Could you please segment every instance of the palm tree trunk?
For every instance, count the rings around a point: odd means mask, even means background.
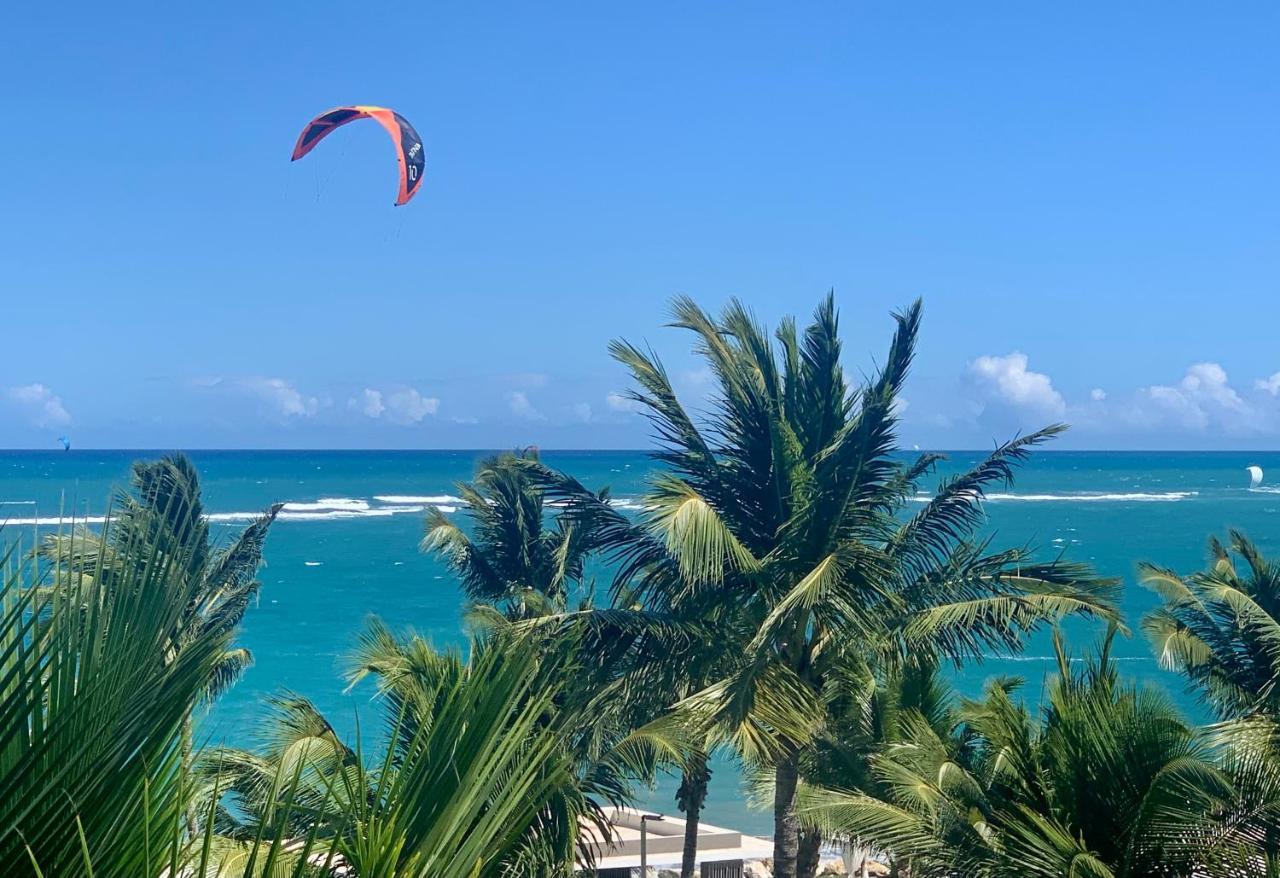
[[[820,860],[820,852],[822,840],[820,831],[813,829],[800,830],[796,870],[797,878],[816,878]]]
[[[697,866],[699,820],[701,810],[706,798],[710,772],[705,754],[697,754],[691,759],[689,767],[683,772],[680,788],[677,793],[677,801],[681,811],[685,814],[685,829],[682,855],[681,878],[691,878]]]
[[[799,827],[794,813],[798,780],[798,768],[795,757],[791,756],[780,761],[775,768],[774,829],[774,857],[773,878],[797,878],[797,862],[799,839]]]

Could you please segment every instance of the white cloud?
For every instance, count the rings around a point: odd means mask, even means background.
[[[357,397],[349,400],[349,407],[358,411],[370,418],[379,418],[384,411],[386,407],[383,401],[383,393],[375,389],[367,388]]]
[[[254,377],[241,380],[239,385],[244,391],[256,397],[268,406],[274,413],[286,418],[315,416],[320,407],[320,402],[316,397],[304,395],[290,383],[280,378]]]
[[[524,392],[520,391],[514,391],[507,394],[508,407],[514,415],[527,420],[545,420],[544,415],[533,406]]]
[[[1090,399],[1096,402],[1101,402],[1107,400],[1107,395],[1106,391],[1100,388],[1095,388],[1090,391]]]
[[[1204,430],[1212,425],[1231,430],[1251,429],[1257,426],[1256,419],[1257,412],[1231,387],[1225,370],[1218,363],[1207,362],[1191,365],[1177,385],[1155,385],[1139,390],[1138,397],[1143,410],[1137,413],[1148,421],[1165,422],[1196,431]]]
[[[405,425],[418,423],[428,416],[434,416],[439,410],[440,402],[438,398],[424,396],[416,389],[409,387],[397,390],[385,392],[370,388],[364,389],[360,395],[349,400],[348,407],[359,412],[372,419],[384,418],[393,423]]]
[[[1280,372],[1276,372],[1266,379],[1259,379],[1255,381],[1254,385],[1257,390],[1263,391],[1274,397],[1280,395]]]
[[[612,391],[607,394],[605,399],[607,407],[612,411],[625,412],[640,412],[644,409],[643,405],[627,396],[626,394],[616,391]]]
[[[1032,409],[1038,412],[1060,417],[1066,410],[1065,400],[1053,386],[1049,375],[1028,370],[1029,359],[1025,354],[1014,352],[1004,356],[983,355],[968,363],[968,373],[985,397],[1014,407]]]
[[[71,417],[61,400],[51,389],[40,383],[12,387],[8,389],[7,396],[25,412],[29,420],[38,427],[45,427],[63,425],[70,423]]]
[[[407,388],[390,393],[386,400],[386,407],[389,419],[404,424],[418,423],[426,417],[437,413],[440,405],[440,399],[432,397],[424,397],[420,392],[413,388]]]

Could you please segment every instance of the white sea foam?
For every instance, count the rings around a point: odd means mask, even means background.
[[[322,566],[323,562],[317,561],[304,561],[304,566],[311,567],[315,567]]]
[[[1191,491],[1160,492],[1094,493],[1090,492],[1021,494],[1015,493],[993,493],[985,495],[985,500],[991,502],[1093,502],[1097,503],[1114,502],[1176,502],[1197,496],[1199,492]],[[912,498],[917,502],[930,502],[932,495],[922,494]]]
[[[420,514],[431,506],[446,514],[456,514],[464,501],[453,494],[434,495],[376,495],[370,499],[346,497],[329,497],[312,500],[292,500],[284,503],[276,519],[282,522],[314,522],[371,518],[386,518],[394,516]],[[231,525],[245,524],[256,520],[263,514],[262,509],[209,512],[205,517],[209,523]],[[0,507],[0,525],[21,526],[46,526],[72,523],[72,516],[26,516],[5,518]],[[616,508],[629,511],[641,511],[647,507],[639,498],[619,497],[608,501]],[[106,518],[99,516],[77,517],[73,521],[78,524],[102,525]],[[27,501],[23,501],[24,506],[35,505]]]
[[[206,520],[215,523],[225,523],[246,522],[251,521],[259,517],[262,513],[259,510],[254,512],[239,512],[217,513],[210,513],[205,516]]]
[[[102,524],[106,521],[104,516],[77,516],[73,518],[69,516],[47,516],[15,518],[0,517],[0,526],[37,526],[60,525]]]
[[[362,511],[370,509],[370,504],[365,499],[343,498],[322,498],[316,501],[304,502],[285,502],[283,511],[290,512],[319,512],[332,510],[355,511]]]
[[[1173,491],[1169,492],[1087,493],[1055,494],[1013,494],[1001,493],[989,494],[986,499],[993,502],[1009,501],[1042,502],[1174,502],[1196,496],[1198,492]]]
[[[1266,487],[1253,487],[1248,489],[1249,493],[1270,494],[1280,494],[1280,486],[1268,486]]]
[[[382,503],[393,504],[457,505],[463,502],[462,498],[446,494],[444,495],[427,495],[423,496],[413,495],[376,495],[372,498]]]

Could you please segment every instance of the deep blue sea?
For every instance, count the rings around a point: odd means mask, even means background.
[[[417,552],[426,505],[454,509],[455,482],[469,478],[483,452],[191,451],[202,474],[206,507],[226,536],[273,501],[289,503],[268,539],[260,604],[249,611],[241,640],[255,655],[255,665],[204,721],[202,731],[212,741],[251,742],[257,707],[264,696],[283,687],[312,698],[341,731],[354,729],[355,716],[374,717],[368,689],[345,694],[341,676],[343,657],[367,618],[376,614],[395,627],[412,628],[440,645],[462,643],[460,594],[444,567]],[[997,546],[1033,544],[1047,557],[1060,554],[1125,580],[1124,609],[1134,630],[1153,597],[1135,582],[1135,562],[1145,559],[1188,571],[1204,564],[1207,537],[1233,526],[1245,530],[1268,552],[1280,554],[1280,453],[1042,452],[1021,470],[1016,486],[988,498],[989,532]],[[130,461],[156,452],[74,450],[70,452],[0,452],[0,538],[29,540],[34,526],[49,528],[61,510],[100,515],[113,489],[127,483]],[[651,466],[643,452],[546,451],[543,459],[594,487],[610,485],[616,498],[637,498]],[[973,693],[990,675],[1012,673],[1027,677],[1026,697],[1035,698],[1048,667],[1048,641],[1040,636],[1018,657],[994,657],[957,675],[960,689]],[[731,764],[718,767],[708,808],[708,820],[768,834],[768,815],[747,811]],[[1196,708],[1175,680],[1156,668],[1146,641],[1137,633],[1116,647],[1126,673],[1165,687],[1191,712]],[[672,811],[674,784],[664,783],[651,796],[652,807]],[[1087,649],[1094,633],[1084,625],[1069,628],[1073,647]],[[978,453],[953,453],[942,474],[974,462]],[[1259,488],[1249,489],[1249,464],[1272,473]]]

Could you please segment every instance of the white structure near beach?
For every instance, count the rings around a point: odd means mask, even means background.
[[[605,844],[593,832],[586,842],[593,847],[596,873],[601,878],[630,878],[641,865],[642,855],[650,869],[679,871],[684,843],[685,821],[675,817],[655,815],[629,808],[609,808],[606,813],[614,831],[614,841]],[[745,862],[772,857],[773,841],[747,835],[735,830],[699,823],[697,860],[701,878],[741,878]]]

